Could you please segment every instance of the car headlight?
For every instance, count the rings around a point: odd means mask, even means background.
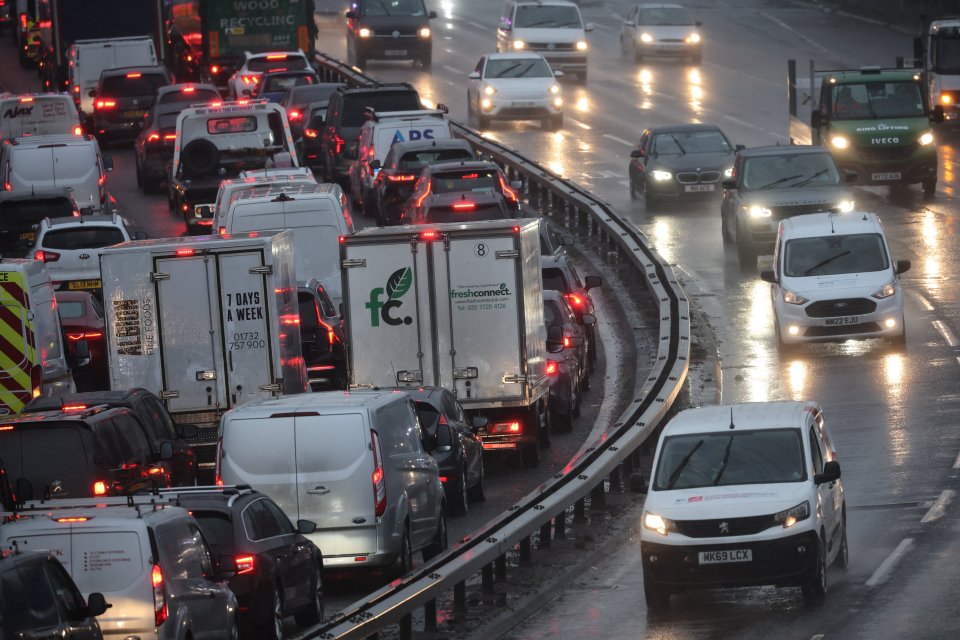
[[[774,514],[773,518],[775,523],[780,524],[785,528],[790,528],[798,522],[806,519],[810,517],[810,504],[808,500],[795,506],[780,512]]]
[[[431,29],[428,27],[424,27],[420,28],[418,33],[420,38],[429,38],[431,35]]]
[[[493,86],[489,85],[485,85],[483,89],[484,96],[485,95],[490,96],[494,95],[497,91]]]
[[[723,171],[724,178],[729,179],[733,177],[733,167],[728,168]]]
[[[891,280],[891,281],[883,285],[883,287],[874,293],[873,292],[872,297],[879,299],[884,299],[889,297],[895,294],[896,292],[895,282]]]
[[[695,44],[700,42],[701,38],[698,33],[693,33],[685,38],[685,42],[689,44]]]
[[[653,38],[651,34],[647,33],[642,33],[640,37],[641,42],[645,43],[649,43],[653,42]]]
[[[669,520],[651,512],[645,512],[643,516],[643,526],[648,529],[654,531],[662,536],[666,536],[671,529],[673,529],[673,523]]]
[[[483,98],[480,103],[482,109],[487,110],[491,109],[493,104],[491,100],[488,98]]]
[[[513,41],[513,48],[516,49],[524,49],[526,45],[525,41],[518,39]]]
[[[555,84],[551,86],[549,90],[551,94],[559,94],[561,90],[559,85]]]
[[[671,172],[658,170],[654,170],[650,172],[655,181],[666,181],[671,180],[673,176]]]
[[[588,47],[588,43],[585,41],[577,41],[576,44],[576,49],[580,51],[586,51]]]
[[[784,288],[782,290],[782,297],[784,302],[788,304],[799,305],[805,304],[810,300],[788,289]]]
[[[934,142],[934,137],[932,132],[928,131],[919,136],[918,140],[921,145],[928,145]]]
[[[563,104],[563,100],[561,96],[557,96],[553,98],[553,103],[556,108],[560,108]]]
[[[772,216],[772,211],[768,208],[757,205],[753,205],[746,209],[748,213],[751,218],[768,218]]]
[[[845,149],[849,147],[849,140],[845,137],[841,135],[833,135],[830,141],[832,146],[838,149]]]
[[[367,38],[372,37],[373,33],[371,29],[363,27],[358,30],[358,36],[361,38]]]
[[[855,207],[855,202],[852,198],[847,200],[843,200],[837,203],[836,209],[843,213],[848,213],[853,211]]]

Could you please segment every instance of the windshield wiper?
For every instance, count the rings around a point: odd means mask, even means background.
[[[813,180],[822,175],[826,174],[830,169],[826,168],[814,173],[805,179],[791,185],[791,187],[796,187],[803,186],[809,183]]]
[[[803,177],[803,174],[798,174],[794,175],[781,178],[776,180],[772,182],[758,188],[758,190],[762,190],[770,188],[778,185],[790,180],[792,180]]]
[[[679,478],[680,474],[690,459],[700,446],[705,442],[702,438],[691,449],[680,462],[673,471],[668,479],[667,490],[672,489]]]
[[[521,65],[521,63],[515,63],[493,76],[499,78],[512,71]]]
[[[826,265],[835,260],[852,253],[848,250],[847,250],[824,260],[810,268],[805,271],[803,275],[810,275],[816,270]]]
[[[378,3],[381,7],[385,13],[386,16],[392,16],[392,15],[387,8],[383,1],[384,0],[378,0]]]
[[[553,19],[543,20],[534,22],[526,25],[517,25],[518,27],[523,28],[527,28],[545,25],[551,25],[555,22]]]
[[[715,487],[719,482],[721,477],[726,469],[734,437],[731,435],[725,448],[721,466],[711,484]]]
[[[684,147],[680,144],[678,140],[674,134],[670,134],[671,139],[673,140],[677,147],[680,151],[681,155],[686,155],[686,153]]]

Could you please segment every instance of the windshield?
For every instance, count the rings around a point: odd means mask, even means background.
[[[553,325],[563,325],[563,317],[555,302],[549,300],[544,302],[544,316],[545,326],[549,327]]]
[[[427,14],[424,8],[423,0],[370,0],[364,3],[363,15],[368,16],[423,16]]]
[[[784,272],[786,276],[797,277],[831,275],[882,271],[889,268],[888,255],[882,237],[878,234],[869,234],[836,235],[789,240],[785,245]]]
[[[548,267],[542,269],[543,290],[553,290],[562,292],[566,292],[568,288],[564,275],[563,270],[558,268]]]
[[[839,120],[888,118],[895,117],[905,118],[925,116],[925,111],[919,83],[911,80],[885,82],[883,81],[836,85],[831,88],[830,97],[832,108],[832,117]]]
[[[654,138],[652,150],[659,155],[684,155],[688,153],[733,153],[730,145],[721,133],[715,130],[704,130],[700,131],[682,131],[658,134]]]
[[[447,172],[439,173],[432,176],[431,190],[437,194],[456,192],[488,192],[499,191],[498,175],[496,170],[466,170],[465,171]]]
[[[553,76],[546,62],[541,58],[509,58],[507,59],[489,59],[484,72],[484,78],[540,78]]]
[[[659,490],[684,489],[701,487],[796,482],[806,480],[806,474],[801,434],[798,429],[785,428],[748,431],[729,431],[667,437],[663,444],[654,478],[654,489]]]
[[[578,9],[574,6],[530,4],[532,5],[518,5],[516,12],[513,28],[521,28],[582,28],[581,18]]]
[[[933,42],[932,54],[934,70],[941,74],[960,74],[960,28],[954,27],[940,30]]]
[[[690,26],[694,24],[692,17],[684,8],[678,7],[661,7],[659,8],[644,8],[639,11],[638,20],[638,25],[649,26]]]
[[[379,112],[418,110],[422,108],[418,93],[414,91],[369,92],[362,92],[344,97],[342,111],[342,126],[349,127],[360,127],[367,119],[363,109],[369,107]]]
[[[839,185],[840,176],[835,162],[828,153],[804,153],[779,156],[760,156],[746,159],[743,173],[743,188],[748,190],[810,186]]]
[[[72,319],[83,318],[85,315],[84,303],[80,301],[60,301],[58,298],[58,309],[61,320],[66,319]]]

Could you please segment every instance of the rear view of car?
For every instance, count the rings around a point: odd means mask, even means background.
[[[45,219],[38,230],[36,243],[31,257],[44,263],[57,290],[97,290],[102,288],[98,255],[96,250],[132,239],[120,217],[114,216],[91,216],[72,218]]]
[[[164,66],[148,66],[146,67],[127,67],[103,71],[95,93],[92,129],[99,141],[103,143],[117,139],[134,139],[143,127],[145,114],[153,107],[158,88],[170,84],[170,75]]]
[[[319,76],[311,69],[292,71],[282,68],[265,73],[261,78],[254,91],[249,94],[253,97],[279,103],[289,89],[301,86],[309,86],[319,84]]]
[[[419,178],[402,215],[402,223],[417,224],[442,221],[457,222],[468,220],[500,219],[520,216],[519,200],[516,192],[495,163],[486,161],[436,164],[426,167]]]
[[[105,389],[110,387],[105,331],[104,309],[99,300],[90,291],[58,291],[56,297],[61,323],[66,340],[66,345],[75,362],[79,359],[75,348],[81,341],[86,342],[89,353],[89,364],[74,369],[74,377],[78,391]]]
[[[76,204],[73,200],[69,188],[45,188],[0,192],[0,255],[7,257],[23,257],[28,254],[36,239],[36,232],[42,220],[47,217],[70,217],[79,215]]]

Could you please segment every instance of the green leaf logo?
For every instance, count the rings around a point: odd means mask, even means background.
[[[397,299],[403,296],[409,289],[412,283],[412,269],[409,267],[404,267],[392,273],[388,279],[386,287],[386,292],[389,299]]]

